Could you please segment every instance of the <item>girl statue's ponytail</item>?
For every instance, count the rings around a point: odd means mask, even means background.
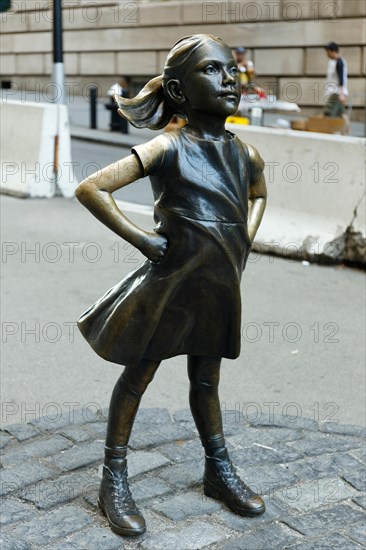
[[[150,80],[140,92],[137,96],[131,99],[121,97],[115,94],[114,99],[118,106],[118,110],[119,114],[127,119],[134,127],[141,128],[160,129],[166,126],[173,116],[177,115],[185,118],[183,109],[168,99],[164,92],[164,86],[171,78],[183,81],[186,77],[188,68],[191,68],[193,54],[200,47],[210,41],[217,43],[227,48],[220,38],[211,35],[203,34],[198,34],[185,37],[179,40],[168,54],[163,74]]]
[[[166,100],[163,88],[163,74],[154,78],[147,83],[137,96],[131,99],[122,97],[114,93],[114,99],[118,106],[118,110],[119,114],[127,119],[134,127],[141,128],[160,129],[166,126],[175,113]]]

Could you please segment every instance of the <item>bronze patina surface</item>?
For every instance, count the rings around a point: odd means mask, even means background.
[[[162,360],[180,354],[188,355],[188,373],[190,380],[190,405],[206,454],[204,490],[207,495],[221,500],[237,513],[243,515],[256,515],[264,512],[264,503],[238,477],[227,453],[222,427],[218,388],[221,357],[236,358],[240,352],[240,329],[241,317],[240,282],[251,245],[263,215],[266,201],[266,188],[263,172],[264,163],[256,150],[225,129],[225,119],[236,112],[240,97],[239,73],[230,48],[219,39],[210,35],[194,35],[180,40],[169,53],[163,74],[150,81],[135,99],[116,98],[121,114],[137,127],[163,128],[175,114],[188,121],[183,128],[160,135],[144,145],[134,147],[130,156],[89,177],[80,184],[76,192],[77,198],[103,223],[118,235],[139,249],[147,258],[143,264],[111,289],[82,315],[79,321],[80,330],[94,350],[104,359],[126,366],[112,393],[109,416],[104,474],[98,503],[115,531],[123,535],[136,535],[145,532],[145,523],[129,492],[127,478],[126,450],[134,419],[142,396]],[[153,232],[147,232],[136,226],[120,211],[112,196],[112,192],[142,177],[149,175],[155,199],[154,217],[156,224]]]

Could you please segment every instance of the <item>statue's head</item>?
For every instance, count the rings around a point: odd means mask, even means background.
[[[168,54],[163,73],[163,87],[167,100],[175,105],[181,113],[186,115],[190,108],[207,109],[216,110],[225,112],[226,116],[237,111],[240,95],[240,84],[237,66],[230,47],[219,38],[209,34],[198,34],[182,38],[176,43]]]
[[[205,34],[199,34],[182,38],[176,43],[168,54],[163,73],[148,82],[136,97],[130,99],[116,96],[115,100],[118,105],[120,114],[126,118],[135,126],[140,128],[147,127],[153,129],[160,129],[167,125],[174,114],[189,119],[195,114],[202,112],[211,115],[217,115],[225,118],[237,111],[240,99],[240,83],[238,69],[230,48],[219,38]]]

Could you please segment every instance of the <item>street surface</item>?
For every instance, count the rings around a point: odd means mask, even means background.
[[[106,408],[113,387],[122,370],[120,366],[105,362],[93,352],[75,327],[76,320],[89,306],[143,260],[141,254],[104,227],[74,199],[24,200],[3,196],[2,201],[2,366],[1,377],[2,421],[9,424],[28,421],[41,413],[51,415],[62,409],[73,407],[79,409],[92,402]],[[243,308],[242,351],[239,359],[223,361],[220,395],[223,409],[238,409],[247,417],[269,417],[273,414],[302,416],[316,420],[362,425],[365,419],[365,279],[364,272],[351,268],[308,265],[278,258],[251,254],[242,281]],[[166,407],[171,411],[188,407],[188,383],[185,357],[179,356],[164,362],[143,399],[143,407]],[[136,223],[148,229],[152,227],[152,217],[134,212],[127,215]]]
[[[72,139],[72,156],[75,168],[74,175],[79,182],[92,173],[129,155],[130,153],[130,148],[115,146]],[[119,200],[152,206],[153,204],[153,197],[149,180],[148,178],[144,178],[139,181],[125,187],[125,188],[114,193],[114,197]]]
[[[142,255],[105,228],[74,199],[26,200],[2,197],[2,365],[1,377],[2,421],[6,424],[29,421],[40,415],[54,414],[61,409],[80,409],[92,402],[106,408],[114,384],[121,371],[120,366],[107,363],[93,353],[74,325],[82,312],[143,260]],[[249,418],[293,415],[320,421],[364,425],[365,418],[365,277],[363,272],[342,266],[317,266],[252,253],[242,280],[242,353],[236,361],[223,360],[220,396],[223,410],[236,409]],[[184,357],[176,357],[163,363],[141,403],[146,407],[166,407],[171,411],[188,407],[188,383]],[[72,156],[76,166],[75,175],[79,181],[92,172],[129,154],[130,148],[72,140]],[[151,214],[146,214],[146,205],[152,205],[152,194],[146,178],[114,194],[117,199],[143,205],[126,214],[136,223],[147,229],[153,226]],[[88,127],[88,102],[76,98],[69,104],[71,124]],[[108,114],[100,103],[98,113],[101,128],[108,129]],[[149,139],[152,132],[142,131],[143,137]]]

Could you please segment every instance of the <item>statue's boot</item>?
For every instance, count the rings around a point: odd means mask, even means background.
[[[206,456],[206,460],[204,478],[204,493],[208,496],[219,500],[226,504],[231,510],[240,515],[245,516],[256,516],[264,513],[265,509],[265,504],[262,498],[249,488],[239,477],[228,455],[226,447],[219,449],[211,454],[215,456]]]
[[[134,536],[143,534],[146,530],[145,520],[135,503],[132,497],[129,487],[127,477],[127,469],[126,450],[115,452],[111,449],[106,452],[106,462],[103,468],[103,476],[99,491],[98,506],[108,519],[111,529],[119,535],[128,536]],[[118,456],[110,458],[111,453]]]

